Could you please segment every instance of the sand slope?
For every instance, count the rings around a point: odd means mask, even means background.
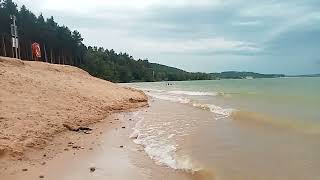
[[[75,67],[64,65],[58,65],[39,62],[21,61],[16,59],[0,57],[0,158],[6,157],[15,158],[22,158],[24,153],[30,148],[34,149],[44,147],[51,138],[60,132],[68,130],[62,124],[68,124],[72,126],[84,126],[88,124],[96,122],[105,117],[111,112],[117,110],[124,110],[143,106],[147,104],[147,98],[143,92],[136,90],[122,87],[118,85],[90,76],[87,72]]]

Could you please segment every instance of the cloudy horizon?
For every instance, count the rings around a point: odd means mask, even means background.
[[[150,62],[154,62],[176,67],[189,71],[216,72],[233,70],[240,71],[251,71],[263,73],[306,74],[320,73],[320,1],[314,0],[299,1],[295,0],[272,0],[261,2],[250,0],[199,0],[195,1],[185,0],[170,1],[166,0],[151,0],[147,1],[139,0],[109,0],[105,1],[97,0],[86,1],[82,0],[71,0],[67,1],[61,0],[15,0],[19,7],[24,4],[38,16],[41,12],[46,17],[54,16],[55,20],[61,25],[65,25],[80,32],[84,38],[84,44],[94,46],[99,46],[121,52],[127,52],[135,58],[148,58]]]

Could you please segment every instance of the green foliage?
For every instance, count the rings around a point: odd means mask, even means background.
[[[73,65],[79,65],[85,53],[86,47],[82,44],[83,39],[78,31],[71,31],[68,27],[64,26],[60,26],[55,22],[53,17],[45,19],[41,13],[38,17],[29,10],[23,5],[18,11],[17,5],[11,0],[4,0],[0,2],[0,34],[3,35],[7,44],[7,47],[10,47],[11,36],[10,30],[10,26],[11,22],[10,15],[14,15],[17,17],[17,21],[18,31],[21,49],[21,55],[23,59],[28,60],[32,60],[31,51],[31,43],[35,42],[39,43],[43,53],[41,61],[44,61],[50,59],[54,63],[63,63]]]
[[[87,71],[92,75],[100,78],[116,82],[133,82],[148,81],[146,82],[155,81],[175,81],[190,80],[211,79],[211,76],[209,74],[201,73],[190,73],[179,69],[158,64],[154,63],[151,63],[147,60],[135,60],[130,56],[126,53],[115,53],[114,50],[103,50],[103,48],[92,47],[88,47],[85,57],[85,63],[80,66]]]
[[[254,78],[271,78],[284,77],[284,75],[280,74],[263,74],[251,72],[245,72],[229,71],[225,71],[227,72],[215,73],[211,73],[213,79],[244,79],[249,77]]]

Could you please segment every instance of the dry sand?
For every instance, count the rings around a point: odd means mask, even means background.
[[[22,61],[16,59],[0,57],[0,162],[6,162],[16,160],[25,160],[27,153],[42,149],[48,145],[52,138],[59,134],[68,130],[63,124],[75,128],[95,123],[116,111],[122,111],[147,105],[147,97],[143,92],[136,90],[122,87],[118,85],[91,76],[86,72],[78,68],[66,65],[58,65],[39,62]],[[1,163],[0,168],[7,168],[8,163],[3,167],[5,163]]]
[[[86,72],[75,67],[63,65],[57,65],[40,62],[30,62],[0,57],[0,180],[32,180],[37,179],[58,180],[102,180],[106,179],[117,180],[125,179],[140,180],[159,180],[163,179],[174,180],[184,180],[205,179],[190,174],[163,166],[156,165],[144,152],[142,147],[133,143],[129,136],[132,132],[132,128],[137,121],[129,111],[142,107],[146,107],[148,104],[146,95],[141,91],[123,87],[91,76]],[[67,128],[75,129],[80,127],[89,127],[91,131],[71,131]],[[94,167],[94,171],[89,170]]]

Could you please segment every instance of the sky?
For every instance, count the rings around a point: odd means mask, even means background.
[[[251,71],[263,73],[305,74],[320,73],[320,0],[314,0],[187,0],[67,0],[14,0],[20,7],[23,3],[32,11],[38,15],[42,12],[45,17],[53,16],[59,24],[68,26],[73,30],[77,30],[83,35],[85,45],[99,46],[121,52],[127,52],[135,58],[148,58],[150,62],[154,62],[181,68],[188,71],[198,72],[245,71]]]

